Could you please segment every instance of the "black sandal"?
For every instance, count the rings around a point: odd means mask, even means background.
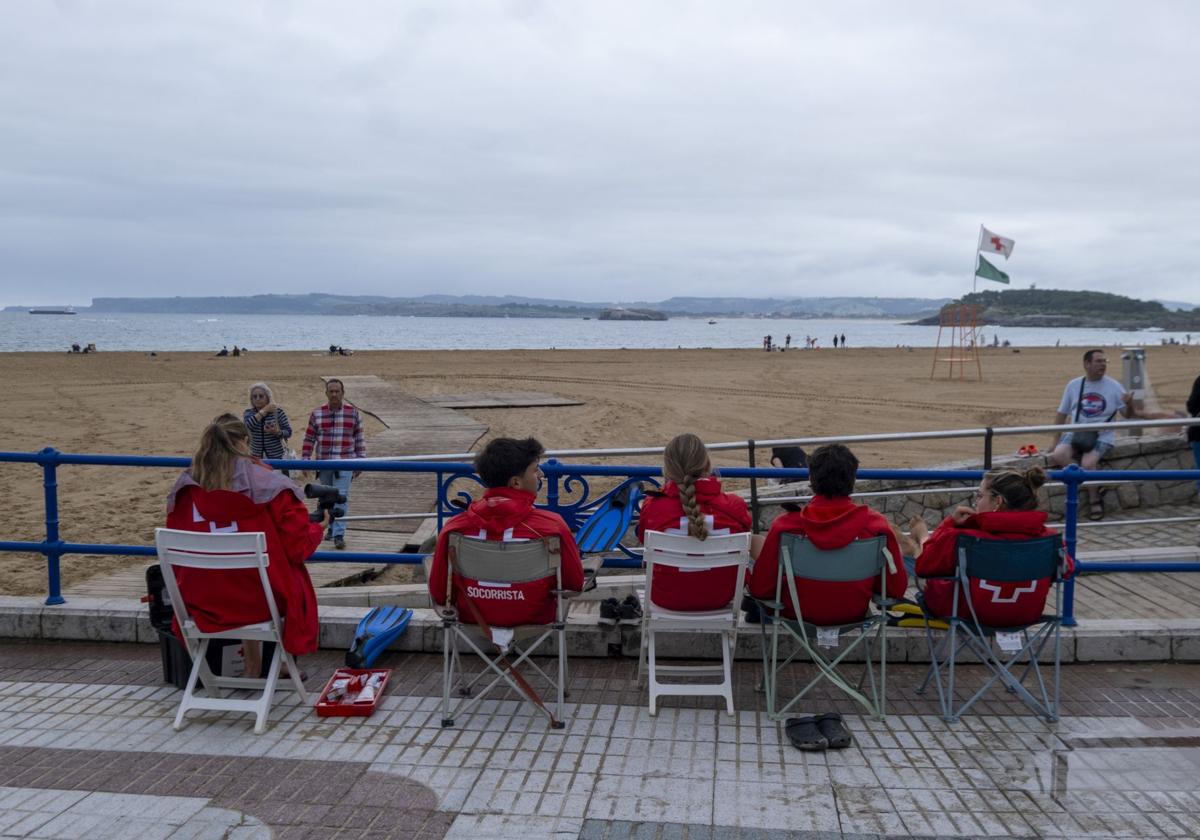
[[[840,714],[830,713],[816,717],[816,725],[819,732],[826,740],[830,749],[843,749],[849,747],[852,742],[852,736],[845,727]]]
[[[1090,509],[1087,515],[1089,520],[1096,521],[1102,520],[1105,516],[1104,497],[1107,489],[1101,489],[1090,497]]]
[[[791,744],[796,748],[803,751],[823,751],[830,746],[829,741],[818,728],[819,716],[807,716],[787,719],[785,726],[785,732]]]

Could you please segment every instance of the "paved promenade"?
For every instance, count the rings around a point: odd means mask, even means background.
[[[156,646],[7,641],[0,645],[0,837],[268,838],[584,838],[588,840],[858,837],[1197,837],[1200,828],[1200,665],[1077,665],[1065,669],[1063,721],[1050,726],[1031,716],[1002,691],[961,723],[948,726],[936,716],[933,703],[912,694],[923,669],[908,664],[890,669],[891,713],[885,723],[871,723],[840,697],[820,693],[807,711],[842,710],[856,741],[848,750],[801,754],[786,743],[781,726],[767,720],[754,687],[759,668],[749,662],[737,664],[737,713],[726,717],[708,700],[672,700],[652,719],[634,682],[636,664],[627,659],[573,661],[568,728],[555,732],[512,700],[488,702],[450,731],[439,728],[440,657],[389,653],[382,662],[396,669],[380,711],[368,719],[322,719],[288,699],[276,706],[268,733],[255,737],[248,716],[200,714],[179,734],[170,729],[179,693],[163,683]],[[331,650],[305,659],[310,688],[318,689],[341,657]]]

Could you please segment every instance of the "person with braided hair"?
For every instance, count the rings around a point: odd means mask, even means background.
[[[639,517],[636,536],[642,541],[647,530],[690,535],[701,540],[711,536],[751,531],[751,518],[746,503],[741,497],[723,492],[720,481],[713,473],[711,461],[704,443],[695,434],[685,433],[674,437],[665,448],[663,470],[666,481],[661,490],[648,492]],[[662,608],[680,611],[702,611],[720,609],[742,594],[732,592],[736,579],[736,569],[728,568],[697,571],[686,571],[664,566],[655,572],[654,603]]]
[[[797,579],[797,591],[804,620],[819,625],[845,624],[860,620],[866,613],[872,594],[882,594],[892,598],[902,598],[907,587],[907,575],[896,538],[886,517],[864,505],[856,505],[851,498],[859,462],[848,448],[840,444],[830,444],[816,449],[807,461],[814,498],[804,508],[790,510],[774,520],[750,576],[749,587],[751,595],[762,600],[774,599],[779,565],[779,553],[782,534],[802,534],[820,550],[840,549],[856,539],[885,535],[888,567],[885,593],[877,592],[880,582],[878,575],[854,582]],[[792,619],[796,615],[789,593],[784,591],[784,615]]]
[[[922,519],[914,519],[910,526],[911,535],[923,545],[916,564],[916,571],[919,577],[942,577],[955,575],[957,567],[957,537],[963,535],[1008,540],[1024,540],[1055,535],[1044,525],[1048,514],[1038,509],[1038,490],[1046,482],[1046,472],[1039,466],[1034,466],[1023,472],[1009,467],[986,472],[975,496],[975,507],[959,506],[930,535]],[[968,595],[980,622],[992,626],[1017,626],[1037,621],[1042,614],[1052,581],[1048,577],[1032,581],[991,581],[971,578],[969,592],[960,592],[959,615],[971,615]],[[953,613],[954,580],[925,580],[924,601],[929,611],[941,617]],[[1074,564],[1068,557],[1068,573]]]

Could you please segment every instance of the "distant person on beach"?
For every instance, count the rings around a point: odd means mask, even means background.
[[[637,538],[644,543],[646,531],[660,531],[673,534],[687,534],[704,541],[708,536],[750,532],[752,528],[751,517],[744,498],[723,491],[720,480],[713,474],[711,461],[704,443],[695,434],[685,433],[674,437],[666,446],[663,458],[663,473],[666,480],[661,490],[647,492],[637,526]],[[653,602],[664,609],[687,611],[706,611],[726,607],[734,597],[741,598],[741,593],[733,592],[737,571],[732,567],[700,571],[690,571],[665,567],[655,571]],[[760,539],[751,549],[752,556],[761,543]]]
[[[81,353],[82,351],[81,345],[78,343],[72,343],[70,351],[72,353]]]
[[[167,500],[167,528],[209,533],[223,531],[264,532],[270,560],[266,573],[283,622],[282,646],[293,655],[314,653],[318,645],[318,617],[316,596],[305,562],[320,545],[322,524],[311,522],[300,490],[289,478],[256,461],[250,454],[248,433],[242,420],[231,414],[222,414],[206,427],[191,464],[179,477]],[[187,601],[189,614],[202,631],[214,633],[270,619],[256,570],[208,570],[180,568],[177,572],[179,587]],[[252,677],[261,673],[262,642],[244,640],[245,674]]]
[[[340,379],[328,379],[325,391],[328,402],[311,413],[304,438],[301,458],[305,460],[340,460],[366,457],[362,417],[356,407],[344,401],[344,386]],[[348,510],[351,481],[360,475],[361,471],[321,469],[316,472],[317,483],[338,487],[346,497]],[[336,549],[345,549],[345,526],[343,518],[336,518],[330,525],[325,538],[332,538]]]
[[[287,442],[293,432],[285,411],[275,403],[271,389],[265,382],[256,382],[249,388],[250,407],[244,410],[243,419],[250,436],[250,451],[253,456],[262,459],[283,459],[287,457]]]
[[[493,541],[521,541],[547,537],[558,537],[563,588],[573,592],[581,591],[584,584],[583,566],[573,535],[560,515],[533,506],[542,475],[539,464],[545,449],[536,439],[495,438],[475,458],[474,468],[487,489],[481,498],[471,503],[468,509],[447,521],[438,536],[428,579],[429,592],[436,605],[445,605],[447,600],[449,536],[456,532]],[[462,589],[454,593],[453,599],[463,620],[472,621],[473,612],[461,600],[467,593],[487,624],[504,627],[528,623],[544,624],[555,621],[554,604],[547,596],[550,584],[544,579],[503,585],[476,580],[456,578]]]
[[[791,336],[789,332],[785,337],[785,341],[784,350],[789,349],[791,344]]]
[[[833,346],[837,350],[838,346],[839,339],[837,334],[835,334],[832,340]]]
[[[755,562],[749,585],[751,595],[761,600],[774,600],[776,589],[781,539],[784,534],[802,534],[820,550],[840,549],[856,539],[885,536],[887,553],[886,593],[878,593],[879,578],[875,576],[852,582],[835,582],[805,579],[796,582],[803,620],[821,625],[843,624],[862,620],[874,593],[901,599],[907,587],[907,575],[899,546],[888,520],[881,514],[852,500],[859,461],[848,448],[840,444],[830,444],[817,448],[808,459],[813,499],[802,509],[792,509],[775,519]],[[797,615],[785,588],[783,613],[791,619]]]
[[[846,346],[846,337],[844,333],[840,335],[841,343],[841,347],[844,349]]]
[[[232,356],[236,357],[240,357],[241,351],[239,347],[235,344],[232,351]]]
[[[229,356],[229,351],[227,346],[223,346],[221,350],[215,354],[218,357],[225,357]]]
[[[1128,418],[1136,417],[1137,413],[1132,396],[1120,382],[1106,375],[1108,361],[1104,350],[1097,348],[1087,351],[1083,356],[1084,375],[1071,380],[1065,386],[1055,418],[1055,425],[1109,422],[1119,413]],[[1050,456],[1051,462],[1060,468],[1077,461],[1084,470],[1094,470],[1115,444],[1115,429],[1097,432],[1068,432],[1057,438]],[[1103,491],[1084,485],[1089,501],[1088,517],[1096,521],[1104,517]]]

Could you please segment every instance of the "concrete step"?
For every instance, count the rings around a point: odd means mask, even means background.
[[[159,635],[149,622],[146,606],[134,599],[109,598],[105,599],[76,598],[63,605],[47,606],[35,597],[0,596],[0,638],[157,643]],[[1118,619],[1090,620],[1078,627],[1062,629],[1062,656],[1063,662],[1200,661],[1200,618],[1196,619]],[[640,628],[602,625],[597,622],[599,599],[581,600],[568,621],[568,643],[571,656],[604,657],[615,655],[637,657],[640,643]],[[347,649],[365,607],[321,605],[319,612],[321,621],[320,640],[321,648]],[[441,653],[443,628],[437,614],[428,608],[416,609],[407,632],[392,646],[394,650]],[[683,658],[715,658],[719,655],[715,635],[670,634],[659,637],[660,656]],[[925,632],[917,628],[889,629],[888,660],[892,662],[928,662]],[[738,629],[737,658],[758,659],[761,655],[761,629],[756,625],[744,625]]]

